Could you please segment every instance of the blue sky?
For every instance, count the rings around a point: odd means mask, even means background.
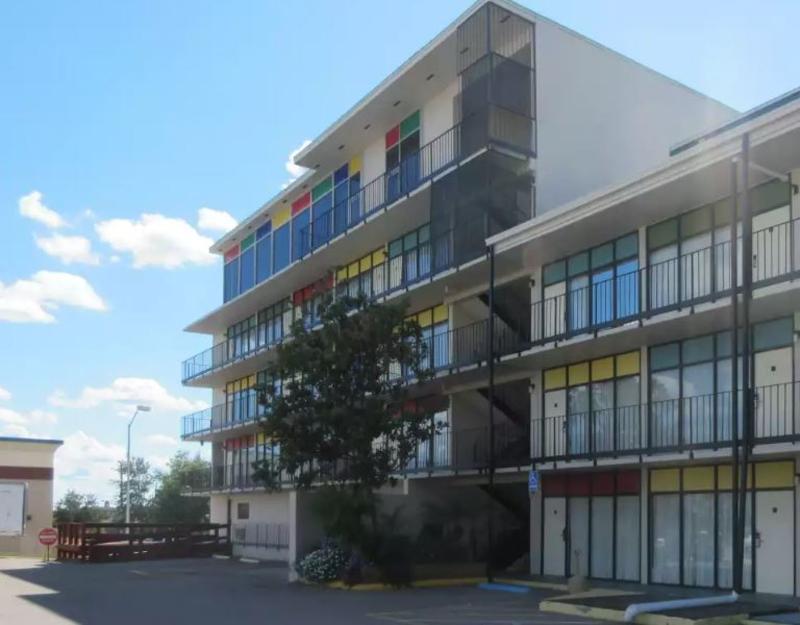
[[[210,401],[210,392],[180,387],[180,361],[210,345],[209,338],[181,332],[186,324],[221,303],[221,263],[205,251],[227,222],[249,215],[288,179],[287,157],[302,142],[315,136],[469,5],[455,0],[265,2],[172,1],[76,2],[7,2],[0,4],[0,388],[0,433],[55,436],[68,441],[57,457],[57,496],[69,488],[110,497],[109,471],[124,449],[126,417],[138,401],[153,404],[153,412],[138,418],[133,450],[160,466],[178,447],[180,416]],[[800,65],[795,62],[794,25],[800,21],[800,3],[723,1],[646,3],[641,1],[525,0],[530,8],[742,111],[800,85]]]

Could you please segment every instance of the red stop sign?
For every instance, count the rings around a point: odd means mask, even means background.
[[[53,528],[45,528],[40,531],[38,535],[38,539],[41,544],[45,546],[50,546],[55,544],[58,539],[58,535],[57,531]]]

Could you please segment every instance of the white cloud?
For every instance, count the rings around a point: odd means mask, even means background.
[[[12,396],[10,392],[6,389],[2,387],[0,387],[0,400],[6,401],[11,399]]]
[[[117,462],[125,458],[125,450],[122,445],[104,443],[80,430],[64,438],[64,444],[56,451],[54,463],[56,480],[56,499],[60,498],[68,486],[84,492],[100,495],[107,494],[110,487],[110,481],[116,477]]]
[[[90,240],[85,237],[79,236],[67,236],[59,234],[54,234],[47,237],[34,236],[36,244],[39,248],[47,254],[57,258],[63,263],[67,265],[74,263],[79,263],[93,265],[98,265],[100,261],[99,256],[92,251]]]
[[[47,207],[42,200],[43,196],[41,192],[34,190],[30,194],[20,197],[18,201],[19,213],[25,217],[41,223],[47,227],[55,229],[63,227],[67,224],[62,217],[55,211]]]
[[[153,434],[146,437],[146,441],[150,444],[154,446],[163,447],[172,447],[176,446],[180,443],[176,438],[163,434],[157,433],[159,434]]]
[[[47,399],[52,406],[71,408],[89,408],[96,407],[104,403],[128,404],[130,409],[126,412],[121,410],[120,414],[130,415],[135,404],[144,404],[150,406],[153,412],[191,412],[207,408],[207,403],[200,401],[193,401],[183,397],[173,396],[157,381],[150,378],[122,377],[114,379],[110,386],[100,387],[86,386],[76,398],[69,397],[61,391],[55,392]]]
[[[202,235],[191,225],[183,219],[166,217],[162,214],[141,214],[139,220],[121,219],[113,219],[97,223],[94,228],[101,239],[117,252],[127,252],[133,255],[133,267],[138,268],[152,266],[172,269],[188,264],[207,265],[215,262],[218,258],[210,253],[209,249],[213,242],[211,238]]]
[[[96,311],[104,311],[108,308],[103,300],[83,277],[65,272],[39,271],[28,280],[18,280],[7,286],[0,282],[0,321],[23,323],[51,323],[56,320],[52,313],[61,306],[69,306]]]
[[[30,428],[39,428],[56,424],[58,420],[57,414],[51,412],[40,410],[34,410],[27,412],[21,412],[8,408],[0,408],[0,433],[8,436],[29,437],[48,438],[49,434],[38,432],[34,435]]]
[[[228,232],[236,227],[238,223],[236,219],[226,211],[212,209],[207,207],[203,207],[198,210],[198,228],[202,230],[220,232],[224,233]]]
[[[295,157],[311,143],[311,140],[305,139],[297,148],[290,152],[285,163],[285,168],[291,178],[281,186],[285,188],[288,186],[295,180],[305,173],[308,169],[304,167],[300,166],[295,163]]]

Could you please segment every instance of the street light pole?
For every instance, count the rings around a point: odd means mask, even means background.
[[[127,477],[126,478],[126,504],[125,523],[130,525],[131,497],[131,475],[132,471],[131,460],[131,428],[138,413],[141,412],[149,412],[151,407],[144,405],[137,405],[134,413],[127,426],[127,443],[126,466]]]

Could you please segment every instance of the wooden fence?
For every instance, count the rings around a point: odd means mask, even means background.
[[[101,562],[190,557],[208,557],[215,554],[229,555],[231,551],[228,525],[217,524],[71,523],[56,525],[58,531],[57,560],[79,560],[87,562]]]

